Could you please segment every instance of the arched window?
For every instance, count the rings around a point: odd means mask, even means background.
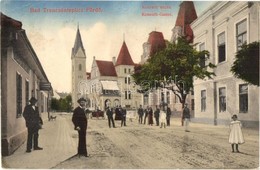
[[[82,65],[80,63],[79,65],[79,71],[83,70],[82,69]]]

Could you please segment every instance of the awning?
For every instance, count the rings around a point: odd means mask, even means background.
[[[119,90],[119,88],[117,84],[117,81],[100,81],[102,85],[104,91],[105,90]]]

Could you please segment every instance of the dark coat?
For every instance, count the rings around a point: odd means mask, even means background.
[[[157,108],[155,112],[154,111],[154,116],[155,118],[159,118],[160,113],[160,109]]]
[[[182,117],[183,119],[187,118],[190,119],[190,112],[189,108],[185,107],[183,110],[183,114]]]
[[[39,112],[38,107],[35,106],[35,111],[32,106],[33,105],[27,105],[24,109],[23,116],[25,119],[26,123],[26,127],[29,128],[36,128],[40,129],[42,124],[43,124],[43,122],[40,116]]]
[[[171,110],[168,106],[167,108],[166,117],[166,119],[170,119],[171,115]]]
[[[126,117],[127,112],[126,109],[121,109],[121,116],[122,118]]]
[[[86,115],[87,111],[86,111],[82,108],[80,107],[76,107],[78,108],[74,109],[72,119],[73,125],[74,123],[74,128],[77,129],[75,128],[80,127],[80,129],[87,129],[87,125],[88,123]]]
[[[112,118],[113,116],[113,112],[112,108],[110,108],[106,110],[106,113],[108,117]]]
[[[139,108],[138,110],[138,114],[139,116],[143,116],[144,112],[143,108]]]

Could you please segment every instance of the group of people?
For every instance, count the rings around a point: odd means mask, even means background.
[[[30,104],[26,106],[23,113],[28,131],[27,143],[27,147],[26,152],[29,153],[32,151],[32,147],[35,150],[43,150],[43,148],[38,146],[38,139],[39,135],[38,132],[41,127],[43,122],[39,113],[38,107],[36,105],[37,99],[33,97],[29,100]],[[81,98],[76,102],[80,103],[78,107],[74,109],[72,119],[74,125],[74,129],[77,130],[79,138],[78,143],[78,153],[77,155],[81,156],[90,157],[87,151],[86,142],[86,132],[88,124],[88,115],[90,112],[86,106],[86,99]],[[160,128],[170,126],[170,122],[171,110],[167,105],[163,105],[157,106],[155,112],[153,112],[152,108],[148,107],[144,110],[140,104],[140,108],[138,109],[139,123],[142,124],[144,119],[144,125],[146,122],[147,117],[148,119],[148,124],[153,126],[153,114],[156,121],[156,126],[159,126],[159,121],[161,124]],[[241,122],[237,120],[237,115],[232,115],[232,121],[230,125],[230,129],[229,142],[232,147],[232,152],[239,152],[238,145],[244,143],[243,135],[241,129]],[[185,104],[183,111],[182,117],[182,121],[185,126],[185,131],[189,131],[188,126],[190,119],[190,112],[187,106],[189,104]],[[126,110],[124,106],[115,109],[116,114],[121,116],[121,126],[126,126]],[[113,109],[107,106],[106,112],[108,119],[108,123],[109,127],[113,126],[115,129],[115,125],[113,117]]]
[[[116,107],[115,110],[115,115],[116,113],[115,119],[117,120],[121,120],[121,127],[124,126],[126,126],[126,116],[127,112],[124,105],[123,107],[120,106],[118,107]],[[114,129],[115,127],[116,129],[113,116],[114,111],[113,108],[112,108],[109,106],[107,106],[106,111],[106,116],[107,114],[109,128],[111,128],[111,123]]]
[[[141,104],[138,110],[138,114],[139,120],[138,118],[139,124],[143,124],[143,118],[144,120],[144,124],[146,124],[146,119],[148,119],[148,125],[152,125],[151,126],[154,124],[153,121],[153,117],[154,117],[156,122],[156,126],[159,126],[159,124],[161,128],[163,127],[170,126],[171,109],[169,108],[167,104],[161,104],[159,107],[157,104],[155,111],[153,112],[152,108],[149,106],[148,105],[146,109],[141,108],[143,107],[142,106]],[[161,122],[161,126],[160,124]]]

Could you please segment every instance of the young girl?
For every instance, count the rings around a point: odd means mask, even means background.
[[[238,148],[238,144],[240,144],[244,143],[244,140],[241,128],[241,122],[237,120],[237,115],[233,115],[232,117],[233,121],[232,120],[230,124],[230,128],[229,143],[231,144],[232,148],[232,152],[234,152],[234,145],[236,145],[236,151],[239,152]]]
[[[164,125],[164,128],[166,128],[166,111],[163,105],[162,104],[159,117],[161,125],[160,127],[161,129]]]

